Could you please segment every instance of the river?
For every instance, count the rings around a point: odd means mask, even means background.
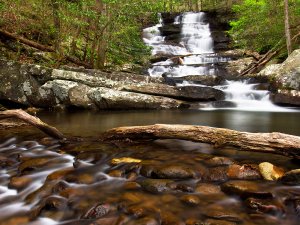
[[[1,131],[0,152],[0,225],[15,225],[19,224],[42,225],[60,224],[65,225],[93,224],[110,225],[122,224],[131,225],[169,224],[173,225],[218,224],[222,225],[243,224],[299,224],[300,188],[296,185],[288,186],[279,182],[264,181],[258,170],[258,164],[266,161],[274,164],[284,171],[299,168],[299,163],[282,156],[255,153],[241,152],[232,148],[221,148],[217,149],[210,145],[179,140],[161,140],[142,142],[135,140],[127,142],[104,143],[97,141],[61,145],[55,140],[46,138],[32,129],[17,134]],[[260,90],[259,85],[243,81],[225,81],[215,86],[226,93],[226,104],[217,107],[212,102],[197,103],[189,110],[139,111],[67,112],[38,112],[39,117],[68,135],[87,136],[95,136],[108,129],[120,126],[143,125],[159,123],[204,125],[253,132],[282,132],[300,136],[300,127],[297,123],[300,113],[298,108],[280,107],[272,104],[267,90]],[[165,24],[161,19],[159,25],[144,30],[144,41],[153,47],[153,54],[190,55],[182,58],[183,64],[174,66],[169,60],[158,62],[147,70],[151,76],[166,76],[171,78],[189,75],[213,75],[219,72],[214,67],[214,63],[226,62],[231,59],[219,57],[214,48],[209,25],[205,19],[205,13],[185,13],[175,18],[172,24],[180,28],[178,43],[170,45],[161,34],[159,28]],[[200,85],[192,82],[180,82],[175,85]],[[241,188],[232,192],[232,187]]]

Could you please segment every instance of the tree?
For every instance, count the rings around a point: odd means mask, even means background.
[[[285,26],[285,10],[283,10],[285,7],[284,2],[280,0],[246,0],[233,6],[233,11],[236,13],[237,19],[230,22],[231,28],[230,33],[235,41],[235,45],[241,47],[263,52],[265,52],[281,43],[285,43],[285,27],[290,27],[291,36],[296,35],[299,31],[298,23],[299,25],[300,17],[298,12],[300,8],[300,0],[290,0],[287,6],[289,11],[289,25]]]
[[[291,54],[292,50],[291,39],[290,27],[289,20],[289,13],[288,0],[284,0],[284,9],[285,25],[285,32],[287,48],[288,54]]]

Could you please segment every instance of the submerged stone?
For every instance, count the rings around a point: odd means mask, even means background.
[[[83,216],[82,218],[87,219],[95,219],[100,218],[106,215],[107,215],[111,208],[112,207],[108,204],[105,204],[101,203],[97,205],[88,210]]]
[[[159,193],[166,192],[172,190],[167,186],[174,181],[171,180],[163,179],[146,179],[140,183],[143,188],[147,191],[151,192],[152,193]]]
[[[292,185],[300,185],[300,169],[294,169],[296,170],[292,170],[286,173],[282,176],[280,180],[283,184]]]
[[[213,194],[217,194],[222,193],[221,190],[220,186],[214,184],[204,183],[201,183],[197,184],[195,191],[197,193],[207,195]]]
[[[229,181],[221,185],[221,190],[227,194],[232,195],[236,195],[241,197],[242,198],[254,197],[257,198],[272,198],[273,196],[273,194],[272,193],[267,191],[257,183],[252,181],[242,181],[236,180],[238,181]]]
[[[235,164],[236,165],[231,165],[229,166],[227,174],[230,179],[241,179],[250,180],[261,179],[261,175],[259,171],[258,166],[254,165],[246,164],[240,166]]]
[[[281,168],[277,167],[272,164],[267,162],[264,162],[259,164],[259,169],[261,174],[265,180],[267,180],[272,181],[277,180],[283,176],[284,174],[284,170]]]
[[[245,202],[245,205],[256,212],[265,213],[275,215],[277,216],[285,214],[284,213],[284,209],[282,205],[280,205],[280,203],[273,200],[267,199],[248,198]]]
[[[195,172],[189,168],[185,166],[181,165],[168,165],[170,166],[165,166],[158,168],[156,168],[152,171],[151,176],[155,178],[168,179],[187,179],[192,178],[195,176]]]

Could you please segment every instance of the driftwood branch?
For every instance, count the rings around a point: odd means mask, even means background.
[[[261,58],[256,62],[252,64],[250,64],[247,68],[242,71],[240,75],[243,76],[248,74],[252,74],[258,72],[274,57],[283,49],[285,48],[285,45],[282,44],[282,40],[280,40],[274,47],[274,48],[270,50]],[[300,36],[300,32],[299,31],[291,40],[291,41],[295,41]]]
[[[255,133],[241,132],[228,129],[208,127],[204,126],[180,125],[175,125],[155,124],[157,125],[143,126],[123,127],[112,129],[104,133],[104,140],[140,139],[179,139],[212,144],[217,147],[226,146],[235,147],[241,150],[259,152],[278,154],[294,158],[300,158],[300,137],[281,133]]]
[[[12,118],[16,118],[28,123],[36,127],[42,131],[46,134],[54,138],[59,139],[64,139],[64,135],[54,127],[51,126],[45,123],[38,118],[29,114],[22,110],[18,109],[19,110],[9,110],[1,111],[0,114],[0,119]]]
[[[12,39],[29,46],[46,52],[55,52],[55,50],[53,47],[40,44],[36,42],[29,40],[25,38],[1,29],[0,30],[0,35],[1,35],[9,39]],[[80,61],[77,59],[73,57],[66,55],[63,56],[69,61],[77,65],[86,67],[87,68],[91,68],[91,66],[87,63]]]

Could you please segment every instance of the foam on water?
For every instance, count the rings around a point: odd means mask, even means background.
[[[195,13],[193,12],[188,12],[175,17],[174,24],[181,26],[180,39],[177,46],[170,42],[166,41],[166,38],[161,36],[159,28],[164,25],[160,16],[160,23],[155,26],[144,30],[144,42],[153,48],[152,54],[165,56],[169,57],[174,56],[170,59],[154,63],[148,70],[149,76],[160,76],[164,75],[170,77],[181,77],[189,75],[221,75],[218,68],[216,68],[216,63],[220,64],[230,61],[230,58],[218,56],[214,51],[213,41],[209,25],[206,20],[206,16],[204,12]],[[211,104],[201,104],[200,110],[205,110],[226,109],[248,111],[265,111],[282,112],[295,111],[292,108],[280,107],[271,103],[270,98],[269,91],[256,89],[257,84],[250,84],[246,81],[227,81],[227,83],[221,86],[215,86],[214,88],[222,90],[226,96],[225,101],[231,102],[230,107],[222,106],[215,107]],[[198,84],[191,82],[183,82],[177,86],[197,86]],[[206,105],[206,109],[202,106]],[[176,55],[178,60],[176,62]]]

